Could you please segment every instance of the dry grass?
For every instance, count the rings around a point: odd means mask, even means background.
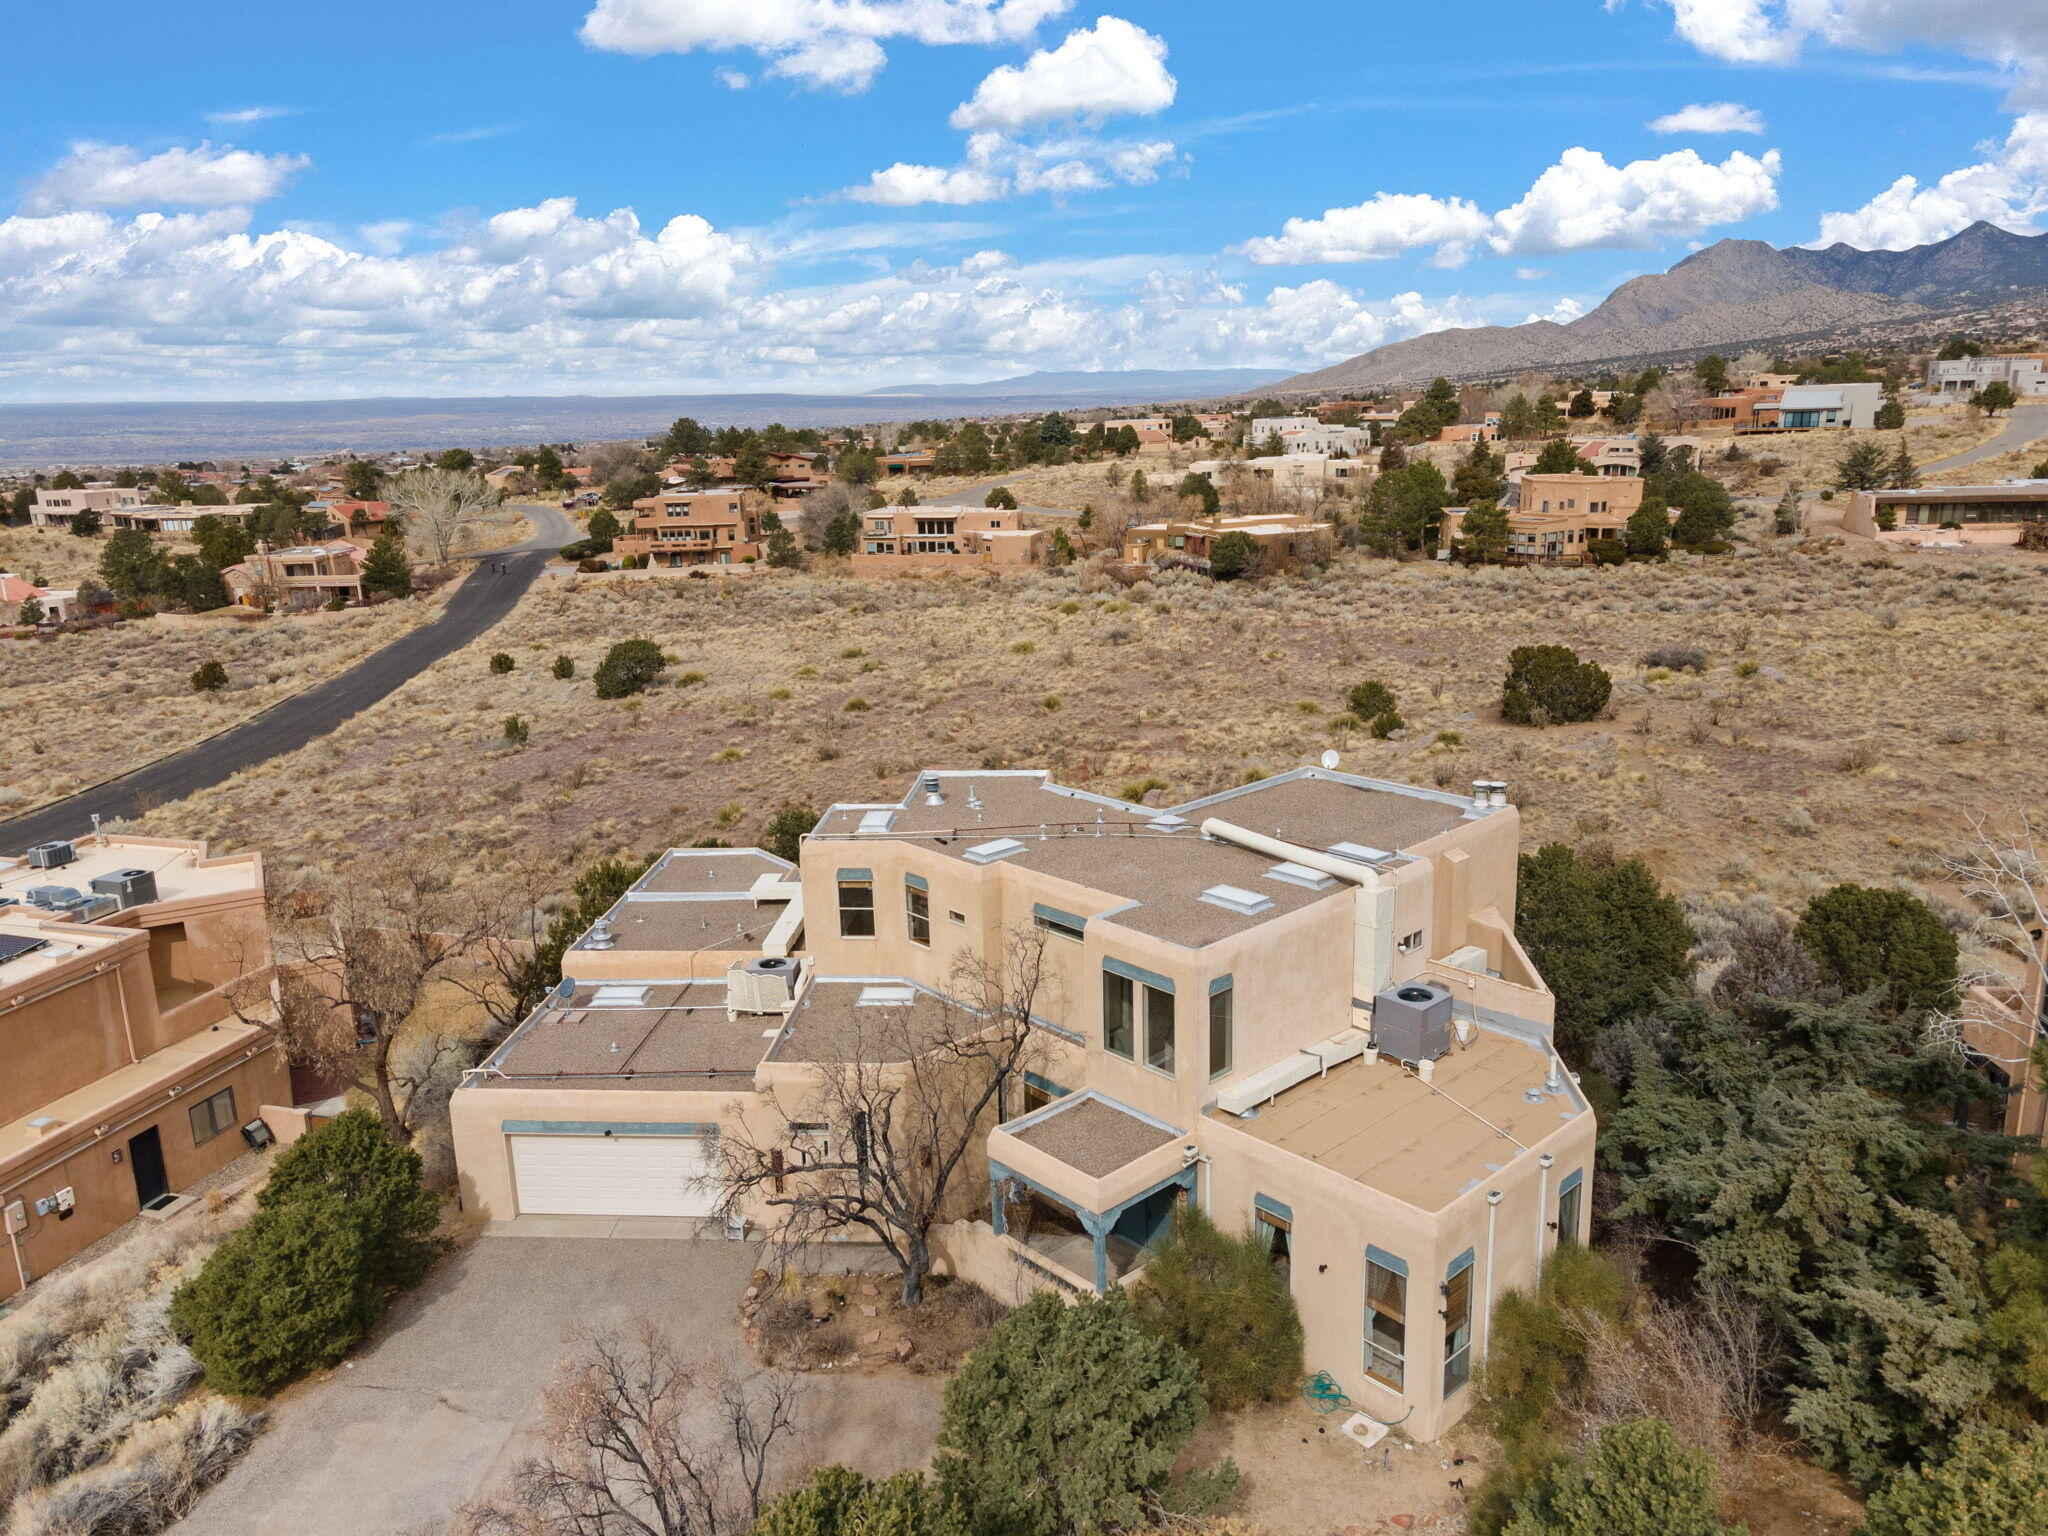
[[[1707,438],[1701,455],[1707,466],[1726,480],[1733,495],[1777,499],[1791,483],[1811,492],[1834,484],[1839,460],[1857,440],[1877,440],[1888,452],[1896,448],[1900,432],[1851,432],[1836,430],[1743,436],[1739,440]],[[2005,430],[2005,419],[1972,421],[1966,411],[1948,410],[1910,413],[1903,433],[1910,453],[1921,464],[1969,450]],[[1739,463],[1724,462],[1720,457],[1730,441],[1735,441],[1747,458]],[[1773,459],[1779,465],[1768,474],[1761,471]],[[1982,472],[1972,468],[1967,476]]]
[[[750,842],[779,804],[895,798],[918,766],[1046,766],[1066,782],[1110,791],[1154,777],[1178,800],[1303,763],[1334,745],[1351,771],[1455,789],[1476,776],[1510,779],[1530,840],[1603,840],[1644,857],[1672,884],[1738,901],[1760,891],[1786,903],[1839,878],[1923,880],[1968,813],[2032,796],[2031,767],[2048,747],[2048,699],[2034,667],[2044,599],[2038,557],[1878,560],[1790,550],[1602,570],[1468,569],[1347,559],[1325,573],[1228,587],[1177,574],[1123,592],[1078,569],[1016,577],[873,580],[762,573],[744,581],[561,582],[536,591],[505,624],[324,740],[143,820],[144,827],[330,863],[443,830],[487,870],[533,844],[569,871],[614,850],[646,851],[707,836]],[[1616,675],[1612,719],[1544,731],[1501,724],[1495,707],[1509,649],[1551,640],[1572,646]],[[614,703],[595,699],[589,676],[609,641],[647,635],[705,680]],[[1409,727],[1400,740],[1376,741],[1342,715],[1345,690],[1367,676],[1393,685]],[[1707,651],[1707,671],[1660,676],[1637,658],[1679,641]],[[507,747],[501,722],[515,712],[532,726],[529,746]],[[492,676],[485,659],[499,649],[517,658],[515,672]],[[547,673],[557,651],[577,662],[571,681]]]
[[[7,720],[0,816],[12,816],[183,748],[337,672],[440,612],[448,589],[438,594],[335,615],[251,620],[225,614],[193,628],[143,620],[42,640],[0,641],[0,718]],[[188,679],[208,658],[220,660],[230,676],[228,686],[214,693],[195,693]]]
[[[139,1535],[168,1527],[222,1474],[259,1428],[262,1416],[198,1389],[199,1364],[170,1331],[167,1314],[171,1295],[230,1231],[250,1217],[253,1201],[210,1201],[208,1208],[124,1243],[102,1257],[43,1283],[20,1309],[0,1322],[0,1510],[7,1512],[6,1536],[88,1536],[115,1531]]]
[[[106,545],[106,535],[86,539],[61,530],[0,526],[0,571],[8,571],[47,588],[71,588],[87,578],[97,579],[99,562]],[[184,541],[165,539],[157,541],[168,557],[196,551],[196,546]]]

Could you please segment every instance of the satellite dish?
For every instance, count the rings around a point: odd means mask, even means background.
[[[1331,770],[1336,768],[1340,760],[1339,753],[1334,749],[1326,749],[1321,755],[1320,761],[1323,768]]]

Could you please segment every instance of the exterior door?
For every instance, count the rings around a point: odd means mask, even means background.
[[[718,1203],[716,1141],[710,1137],[677,1135],[513,1134],[509,1138],[518,1212],[527,1215],[653,1216],[702,1218],[710,1216]]]
[[[128,1141],[128,1151],[139,1207],[146,1209],[171,1192],[158,1127],[153,1126]]]

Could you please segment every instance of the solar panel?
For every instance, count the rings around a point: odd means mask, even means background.
[[[0,934],[0,963],[4,963],[45,946],[48,941],[44,939],[24,936]]]

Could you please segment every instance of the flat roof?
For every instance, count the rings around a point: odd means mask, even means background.
[[[704,1089],[735,1078],[751,1079],[778,1021],[774,1016],[745,1015],[728,1020],[724,979],[692,982],[594,982],[578,984],[566,1000],[552,1001],[520,1027],[487,1064],[494,1069],[470,1080],[475,1087],[516,1086],[538,1079],[597,1089]],[[636,987],[644,990],[644,1000],[595,1007],[601,988],[609,999],[631,994]]]
[[[1249,1121],[1214,1110],[1216,1120],[1419,1208],[1433,1211],[1486,1182],[1522,1152],[1585,1112],[1568,1092],[1542,1091],[1550,1060],[1543,1049],[1529,1041],[1482,1027],[1469,1046],[1457,1047],[1436,1063],[1430,1084],[1389,1058],[1370,1063],[1360,1056],[1283,1092]]]
[[[1889,501],[1938,502],[1962,499],[2023,502],[2032,501],[2048,501],[2048,479],[2031,479],[1984,485],[1946,485],[1917,487],[1908,489],[1878,489],[1871,493],[1880,499]]]
[[[65,886],[90,896],[92,879],[128,869],[142,869],[155,877],[159,902],[255,889],[260,883],[260,864],[253,852],[208,859],[205,843],[132,840],[111,836],[96,844],[89,835],[74,840],[75,860],[52,870],[29,867],[24,853],[0,859],[0,896],[10,896],[25,904],[28,889],[43,886]]]
[[[759,848],[726,849],[670,849],[630,888],[636,892],[713,894],[718,893],[744,893],[764,874],[794,881],[798,876],[795,866]]]
[[[799,997],[780,1036],[769,1051],[766,1059],[789,1063],[909,1060],[954,1031],[948,1027],[960,1011],[959,1006],[902,977],[828,978],[815,979]]]
[[[1482,814],[1461,797],[1308,767],[1169,809],[1154,809],[1058,786],[1039,772],[939,772],[941,804],[929,805],[921,774],[903,801],[889,806],[839,805],[827,812],[817,831],[840,845],[830,856],[859,867],[859,844],[871,836],[907,841],[977,864],[976,851],[1012,842],[999,861],[1066,880],[1112,899],[1103,919],[1184,947],[1198,948],[1348,891],[1314,890],[1268,877],[1277,859],[1200,835],[1199,821],[1210,816],[1298,845],[1326,851],[1342,842],[1395,855]],[[1217,885],[1241,886],[1267,900],[1248,912],[1202,899]]]
[[[1091,1177],[1101,1178],[1185,1134],[1091,1091],[1058,1102],[1012,1132],[1016,1139]]]
[[[785,902],[758,902],[746,896],[707,899],[628,894],[607,913],[615,950],[689,953],[729,950],[737,954],[755,952],[788,907]],[[580,937],[575,948],[588,948]]]
[[[75,922],[55,920],[55,916],[33,907],[11,906],[0,909],[0,942],[0,961],[0,996],[12,996],[12,989],[54,970],[85,951],[117,946],[126,935]]]
[[[127,1063],[13,1121],[0,1124],[0,1167],[63,1143],[66,1132],[97,1124],[106,1118],[105,1112],[166,1081],[215,1059],[236,1055],[249,1047],[262,1045],[268,1038],[262,1028],[229,1019],[165,1046],[131,1063]],[[44,1135],[31,1130],[28,1122],[45,1116],[59,1123]],[[257,1106],[237,1103],[237,1110],[244,1119],[255,1116]]]

